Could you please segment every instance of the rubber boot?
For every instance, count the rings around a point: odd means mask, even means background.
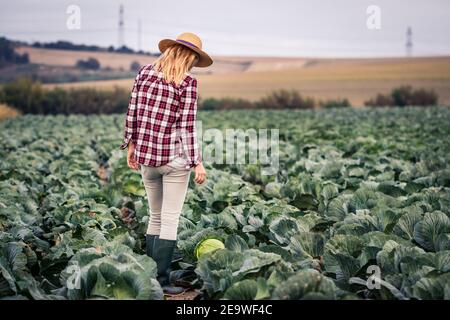
[[[146,234],[146,253],[149,257],[153,258],[153,251],[155,239],[159,236],[158,235],[154,235]]]
[[[171,240],[161,239],[158,237],[154,239],[153,255],[153,259],[157,262],[157,278],[165,294],[173,295],[181,293],[185,291],[184,288],[180,287],[172,286],[169,279],[170,267],[175,246],[176,246],[176,240]]]

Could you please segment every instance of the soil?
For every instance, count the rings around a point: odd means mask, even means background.
[[[194,300],[200,293],[196,290],[189,290],[180,294],[171,296],[167,295],[166,298],[168,300]]]

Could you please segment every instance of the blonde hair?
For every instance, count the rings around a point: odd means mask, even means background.
[[[162,72],[165,80],[169,83],[173,82],[177,85],[181,84],[185,77],[185,73],[192,68],[194,61],[199,58],[197,54],[192,50],[182,45],[178,44],[174,44],[169,47],[154,61],[153,65],[156,71]]]

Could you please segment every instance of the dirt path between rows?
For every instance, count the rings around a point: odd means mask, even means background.
[[[200,293],[196,290],[189,290],[180,294],[171,296],[166,296],[167,298],[165,299],[170,300],[194,300]]]

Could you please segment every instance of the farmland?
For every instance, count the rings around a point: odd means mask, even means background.
[[[211,97],[218,98],[229,97],[256,100],[264,96],[270,91],[284,88],[298,90],[301,94],[318,99],[325,99],[348,98],[354,107],[363,105],[365,101],[379,93],[387,93],[396,87],[407,84],[417,87],[435,90],[439,95],[441,103],[446,105],[450,104],[450,58],[444,57],[442,58],[386,59],[307,59],[307,62],[295,64],[291,62],[292,68],[286,63],[278,68],[273,68],[278,64],[274,61],[260,62],[252,64],[253,68],[243,72],[238,72],[203,74],[198,74],[200,95],[205,98]],[[132,79],[93,81],[62,84],[57,85],[64,87],[93,87],[101,89],[106,89],[116,86],[130,89],[132,85]],[[51,83],[48,87],[55,87]]]
[[[198,292],[198,298],[209,299],[450,299],[450,109],[443,107],[427,108],[392,108],[292,111],[203,111],[198,114],[204,128],[280,128],[280,171],[274,176],[261,175],[260,166],[252,164],[205,164],[209,178],[203,186],[191,183],[180,221],[178,244],[174,266],[180,284]],[[25,115],[0,122],[0,253],[0,298],[9,297],[31,299],[162,299],[163,294],[156,280],[156,263],[145,255],[144,238],[148,216],[148,207],[140,175],[126,167],[125,151],[119,150],[123,133],[124,115],[76,116],[37,116]],[[194,253],[197,243],[208,238],[220,239],[226,247],[196,258]],[[369,278],[371,268],[379,271],[380,281]]]
[[[295,89],[304,95],[323,100],[327,99],[348,98],[354,107],[363,105],[365,101],[379,93],[387,93],[396,87],[407,84],[417,87],[435,90],[439,95],[441,104],[450,105],[450,57],[384,58],[368,58],[360,59],[352,58],[332,59],[309,57],[267,57],[213,56],[214,64],[208,68],[196,68],[192,70],[199,80],[200,95],[204,98],[212,97],[217,98],[230,97],[257,100],[272,90],[283,89]],[[49,66],[74,66],[77,60],[92,57],[97,58],[102,67],[107,67],[117,71],[118,69],[128,70],[132,61],[138,61],[141,65],[153,62],[155,57],[133,54],[43,49],[28,47],[19,47],[16,52],[29,54],[31,63]],[[133,78],[125,79],[75,82],[60,84],[48,84],[47,87],[61,86],[69,88],[74,87],[92,87],[102,89],[109,89],[116,86],[131,90]]]

